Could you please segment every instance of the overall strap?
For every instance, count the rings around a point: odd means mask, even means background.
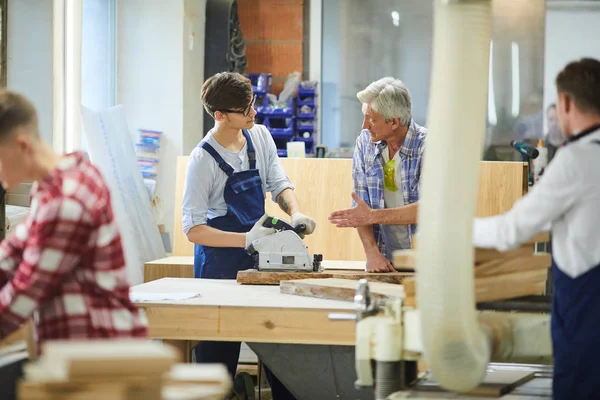
[[[230,177],[233,175],[234,171],[233,167],[226,163],[223,159],[218,153],[209,143],[205,142],[203,142],[201,146],[201,147],[209,153],[215,160],[218,164],[221,169]]]
[[[249,134],[247,130],[242,131],[246,139],[247,143],[247,153],[249,161],[249,169],[256,169],[256,156],[254,147],[251,139]]]

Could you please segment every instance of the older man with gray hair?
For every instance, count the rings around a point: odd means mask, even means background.
[[[415,233],[419,195],[419,183],[427,130],[414,122],[411,113],[411,98],[409,90],[402,81],[391,77],[386,77],[372,83],[365,89],[357,94],[364,116],[362,131],[357,139],[353,160],[353,208],[334,212],[330,217],[330,221],[338,227],[357,227],[366,255],[366,270],[370,272],[380,272],[395,271],[390,261],[394,250],[411,248],[411,236]]]

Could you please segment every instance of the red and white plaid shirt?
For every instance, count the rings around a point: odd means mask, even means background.
[[[129,337],[147,337],[147,318],[129,299],[129,287],[120,235],[113,216],[109,191],[99,171],[85,159],[82,152],[66,155],[58,167],[45,179],[34,184],[30,212],[26,219],[16,227],[13,235],[0,243],[0,339],[15,330],[37,310],[35,321],[38,344],[51,339]]]

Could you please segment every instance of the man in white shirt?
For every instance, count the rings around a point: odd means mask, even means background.
[[[558,151],[539,182],[505,214],[492,217],[476,219],[474,223],[473,242],[476,247],[495,248],[502,251],[515,248],[539,232],[551,230],[553,239],[552,270],[555,283],[551,324],[554,358],[554,370],[553,393],[554,399],[585,399],[600,398],[600,276],[600,60],[583,59],[567,65],[556,77],[558,97],[556,108],[560,126],[566,141]]]

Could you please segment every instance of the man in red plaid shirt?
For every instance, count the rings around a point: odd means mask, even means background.
[[[9,189],[27,181],[34,181],[29,215],[15,230],[14,234],[0,243],[0,339],[14,331],[33,314],[38,344],[50,339],[115,338],[147,337],[147,321],[143,312],[131,303],[120,234],[114,219],[109,191],[100,173],[80,152],[59,157],[41,138],[38,131],[37,114],[32,104],[21,95],[3,90],[0,94],[0,179],[4,188]]]

